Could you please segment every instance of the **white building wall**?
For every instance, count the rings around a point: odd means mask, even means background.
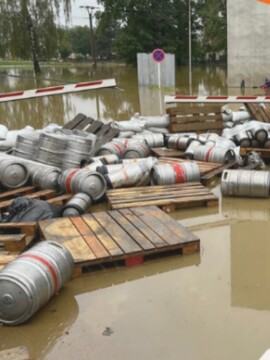
[[[270,5],[261,2],[256,0],[227,0],[228,41],[228,86],[239,86],[242,79],[245,80],[246,86],[254,86],[262,84],[265,78],[270,79]]]

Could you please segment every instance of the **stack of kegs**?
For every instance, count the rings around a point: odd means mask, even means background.
[[[62,166],[63,169],[70,168],[80,167],[82,161],[89,158],[89,156],[92,146],[92,140],[85,137],[77,136],[73,135],[68,138],[67,144],[65,150]]]
[[[34,132],[27,135],[22,134],[18,134],[16,140],[15,146],[13,150],[13,155],[16,156],[27,159],[35,160],[37,153],[39,141],[39,138],[40,134],[35,132]]]
[[[36,160],[43,163],[58,167],[62,167],[62,162],[64,157],[67,144],[67,137],[63,135],[51,134],[45,133],[41,133],[39,141],[39,146],[37,154]]]

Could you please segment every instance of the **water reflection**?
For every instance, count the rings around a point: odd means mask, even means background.
[[[270,231],[270,222],[254,221],[251,222],[234,224],[231,228],[231,300],[232,306],[243,307],[261,310],[270,310],[270,244],[268,235]]]
[[[41,128],[50,123],[57,122],[60,126],[67,122],[80,112],[85,114],[95,119],[100,119],[105,121],[114,120],[128,120],[136,111],[146,116],[165,114],[165,106],[163,102],[164,95],[177,92],[185,94],[188,88],[188,67],[176,68],[176,89],[164,89],[160,91],[154,88],[143,87],[139,89],[137,82],[137,69],[121,65],[105,66],[99,65],[95,70],[92,66],[82,65],[70,66],[60,65],[52,67],[44,67],[41,76],[35,79],[31,68],[8,68],[0,70],[0,93],[5,93],[17,90],[26,90],[52,86],[60,83],[65,84],[82,82],[92,80],[115,78],[119,90],[107,89],[95,91],[88,91],[55,96],[4,103],[0,103],[0,114],[1,122],[7,124],[10,129],[21,128],[29,124],[35,128]],[[227,93],[226,80],[226,67],[199,66],[193,68],[193,93],[203,95],[209,94],[218,95]]]
[[[267,221],[270,219],[270,204],[267,199],[263,199],[231,198],[222,198],[222,213],[225,218],[240,220],[244,220]]]
[[[19,346],[26,346],[29,351],[31,359],[42,359],[44,355],[51,350],[57,341],[62,337],[68,334],[69,330],[79,314],[79,306],[71,290],[70,284],[68,284],[60,291],[59,295],[54,297],[27,322],[19,326],[14,327],[0,326],[0,336],[1,340],[0,345],[0,350],[7,349]]]

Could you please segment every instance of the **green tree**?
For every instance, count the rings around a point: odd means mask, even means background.
[[[202,46],[205,52],[210,58],[215,59],[216,54],[222,51],[225,53],[227,52],[227,17],[226,8],[227,4],[226,0],[201,0],[194,3],[195,10],[198,17],[198,22],[197,20],[198,28],[200,33]]]
[[[3,55],[7,54],[14,57],[28,58],[31,53],[34,69],[36,73],[40,73],[39,57],[46,59],[54,53],[57,47],[57,28],[55,24],[55,20],[59,15],[60,4],[62,3],[67,19],[70,13],[70,6],[71,0],[1,0],[0,5],[1,20],[0,21],[0,35],[1,43],[0,50]]]

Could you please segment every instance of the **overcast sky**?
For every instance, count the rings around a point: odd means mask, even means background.
[[[62,26],[66,26],[70,27],[75,26],[85,26],[85,25],[89,26],[89,17],[86,9],[80,8],[80,6],[97,6],[99,10],[102,10],[102,7],[97,5],[97,4],[96,0],[77,0],[73,2],[72,3],[72,12],[70,18],[70,22],[66,24],[63,13],[60,18],[60,23]],[[94,22],[94,17],[93,20]]]

